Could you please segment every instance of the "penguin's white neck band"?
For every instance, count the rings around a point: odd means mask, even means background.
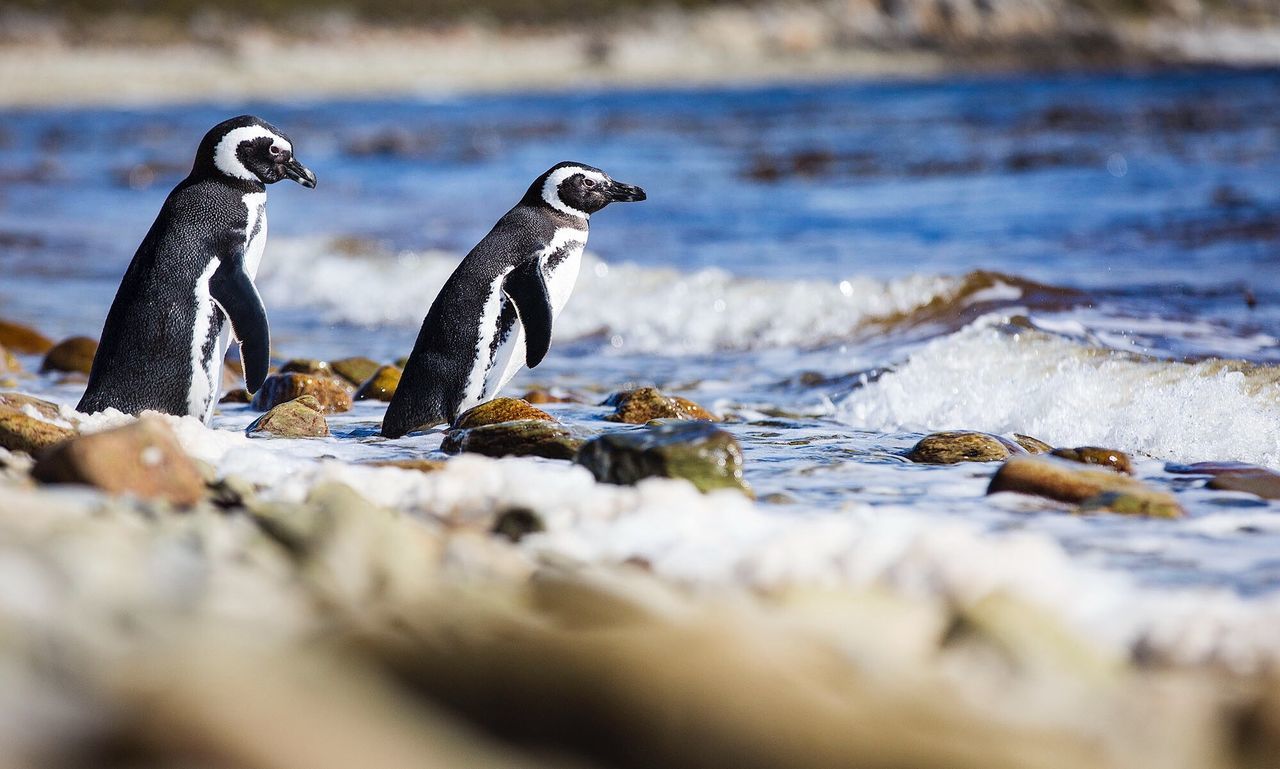
[[[291,143],[263,127],[254,125],[233,129],[223,136],[214,149],[214,165],[220,172],[230,177],[253,181],[261,181],[242,163],[237,154],[238,148],[242,143],[265,137],[271,138],[276,145],[287,151],[292,151]]]
[[[581,175],[586,178],[591,178],[602,184],[608,181],[604,174],[575,166],[569,166],[557,170],[548,175],[542,190],[542,198],[550,207],[567,214],[585,220],[589,220],[589,214],[572,207],[562,200],[559,193],[559,187],[566,180],[575,175]]]

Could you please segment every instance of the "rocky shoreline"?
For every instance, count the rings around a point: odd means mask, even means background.
[[[1195,663],[1169,656],[1156,638],[1120,646],[1084,632],[1013,591],[992,586],[980,593],[910,589],[930,577],[923,560],[899,567],[915,574],[893,588],[769,576],[703,583],[621,550],[604,556],[574,537],[609,526],[641,526],[660,539],[693,524],[757,527],[772,514],[749,499],[741,448],[717,413],[650,387],[620,392],[593,409],[592,431],[558,416],[578,395],[540,390],[492,401],[459,416],[437,454],[392,462],[297,458],[327,420],[358,406],[352,395],[393,389],[395,366],[365,359],[285,361],[255,407],[265,411],[248,436],[206,428],[190,417],[85,415],[21,392],[35,377],[77,379],[91,338],[58,343],[21,324],[0,322],[5,391],[0,397],[0,626],[6,630],[0,665],[11,681],[0,698],[0,733],[12,765],[101,766],[105,755],[136,765],[295,766],[744,767],[866,765],[927,767],[1264,768],[1280,748],[1280,684],[1273,659],[1244,664],[1232,642]],[[1026,504],[1081,515],[1181,516],[1177,495],[1151,485],[1148,461],[1100,447],[1053,448],[1030,437],[954,431],[924,436],[899,459],[916,465],[962,463],[991,478],[988,493],[1019,492]],[[1220,463],[1166,469],[1274,499],[1280,476],[1262,468]],[[277,483],[267,483],[216,465],[225,446],[268,442],[283,450],[251,457],[254,469],[273,456]],[[963,547],[943,531],[934,546]]]
[[[8,8],[0,13],[0,106],[115,105],[279,98],[306,99],[352,96],[435,95],[459,92],[786,82],[891,76],[925,77],[960,72],[998,72],[1198,66],[1273,67],[1280,65],[1280,11],[1246,0],[1135,4],[1097,2],[992,0],[850,0],[846,2],[763,3],[746,6],[716,5],[689,11],[630,9],[569,23],[537,25],[485,22],[450,16],[394,25],[327,13],[272,20],[211,14],[158,18],[118,15],[61,17]]]

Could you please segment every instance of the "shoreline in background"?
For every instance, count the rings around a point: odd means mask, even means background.
[[[956,3],[940,16],[936,4],[913,0],[889,4],[855,0],[840,5],[780,4],[627,13],[582,23],[571,29],[459,22],[451,26],[390,28],[345,17],[320,16],[294,24],[193,20],[184,25],[167,24],[160,35],[143,20],[106,16],[95,33],[41,16],[0,14],[0,107],[141,105],[255,99],[282,100],[612,87],[656,87],[819,81],[851,78],[1212,66],[1251,68],[1280,66],[1280,14],[1240,15],[1188,2],[1182,10],[1135,16],[1086,11],[1063,0],[1050,0],[1034,8],[1015,2]]]

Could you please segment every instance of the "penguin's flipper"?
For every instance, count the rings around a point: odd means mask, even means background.
[[[244,271],[232,262],[226,262],[216,270],[210,281],[210,294],[230,321],[233,334],[239,343],[244,372],[246,387],[250,392],[257,392],[265,380],[269,366],[269,355],[270,347],[268,322],[265,308],[253,282]]]
[[[551,341],[553,317],[551,304],[544,279],[537,260],[531,259],[525,261],[510,272],[503,282],[503,290],[514,304],[525,333],[526,353],[526,363],[529,368],[534,368],[541,362],[549,349]]]

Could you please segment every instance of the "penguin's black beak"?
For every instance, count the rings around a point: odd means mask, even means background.
[[[315,188],[317,183],[315,174],[309,169],[302,164],[294,157],[290,157],[282,166],[285,176],[290,179],[309,189]]]
[[[644,201],[647,197],[645,191],[641,188],[637,186],[625,184],[614,181],[611,185],[609,193],[611,202],[633,202]]]

